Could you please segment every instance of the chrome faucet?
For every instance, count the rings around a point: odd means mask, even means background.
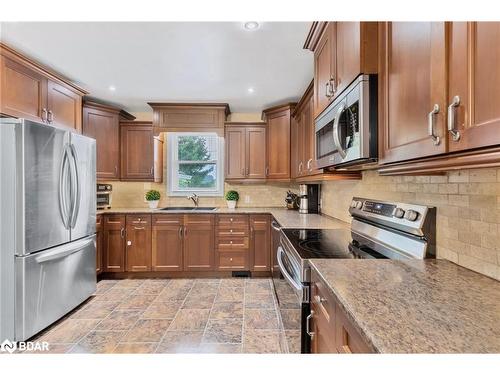
[[[196,208],[198,207],[198,203],[199,197],[194,193],[192,194],[191,195],[186,197],[187,199],[192,200]]]

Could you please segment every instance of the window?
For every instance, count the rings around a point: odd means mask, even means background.
[[[223,173],[223,138],[214,133],[169,133],[167,146],[168,148],[168,172],[167,185],[169,195],[178,196],[183,196],[193,193],[202,196],[223,196]]]

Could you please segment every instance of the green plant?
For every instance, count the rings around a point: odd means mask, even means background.
[[[150,190],[146,192],[145,197],[147,201],[153,201],[160,200],[160,198],[161,196],[159,191],[155,190]]]
[[[239,193],[237,191],[231,190],[227,192],[225,196],[225,199],[229,201],[238,201],[239,199]]]

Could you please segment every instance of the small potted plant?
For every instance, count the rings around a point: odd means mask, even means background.
[[[155,190],[150,190],[146,192],[145,197],[148,202],[150,208],[153,209],[158,207],[158,204],[161,196],[159,191]]]
[[[236,203],[239,199],[239,194],[237,191],[231,190],[226,193],[225,198],[229,209],[235,209],[236,205]]]

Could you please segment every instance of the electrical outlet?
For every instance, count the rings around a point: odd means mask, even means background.
[[[251,200],[249,195],[245,195],[244,198],[244,202],[246,203],[250,203]]]

